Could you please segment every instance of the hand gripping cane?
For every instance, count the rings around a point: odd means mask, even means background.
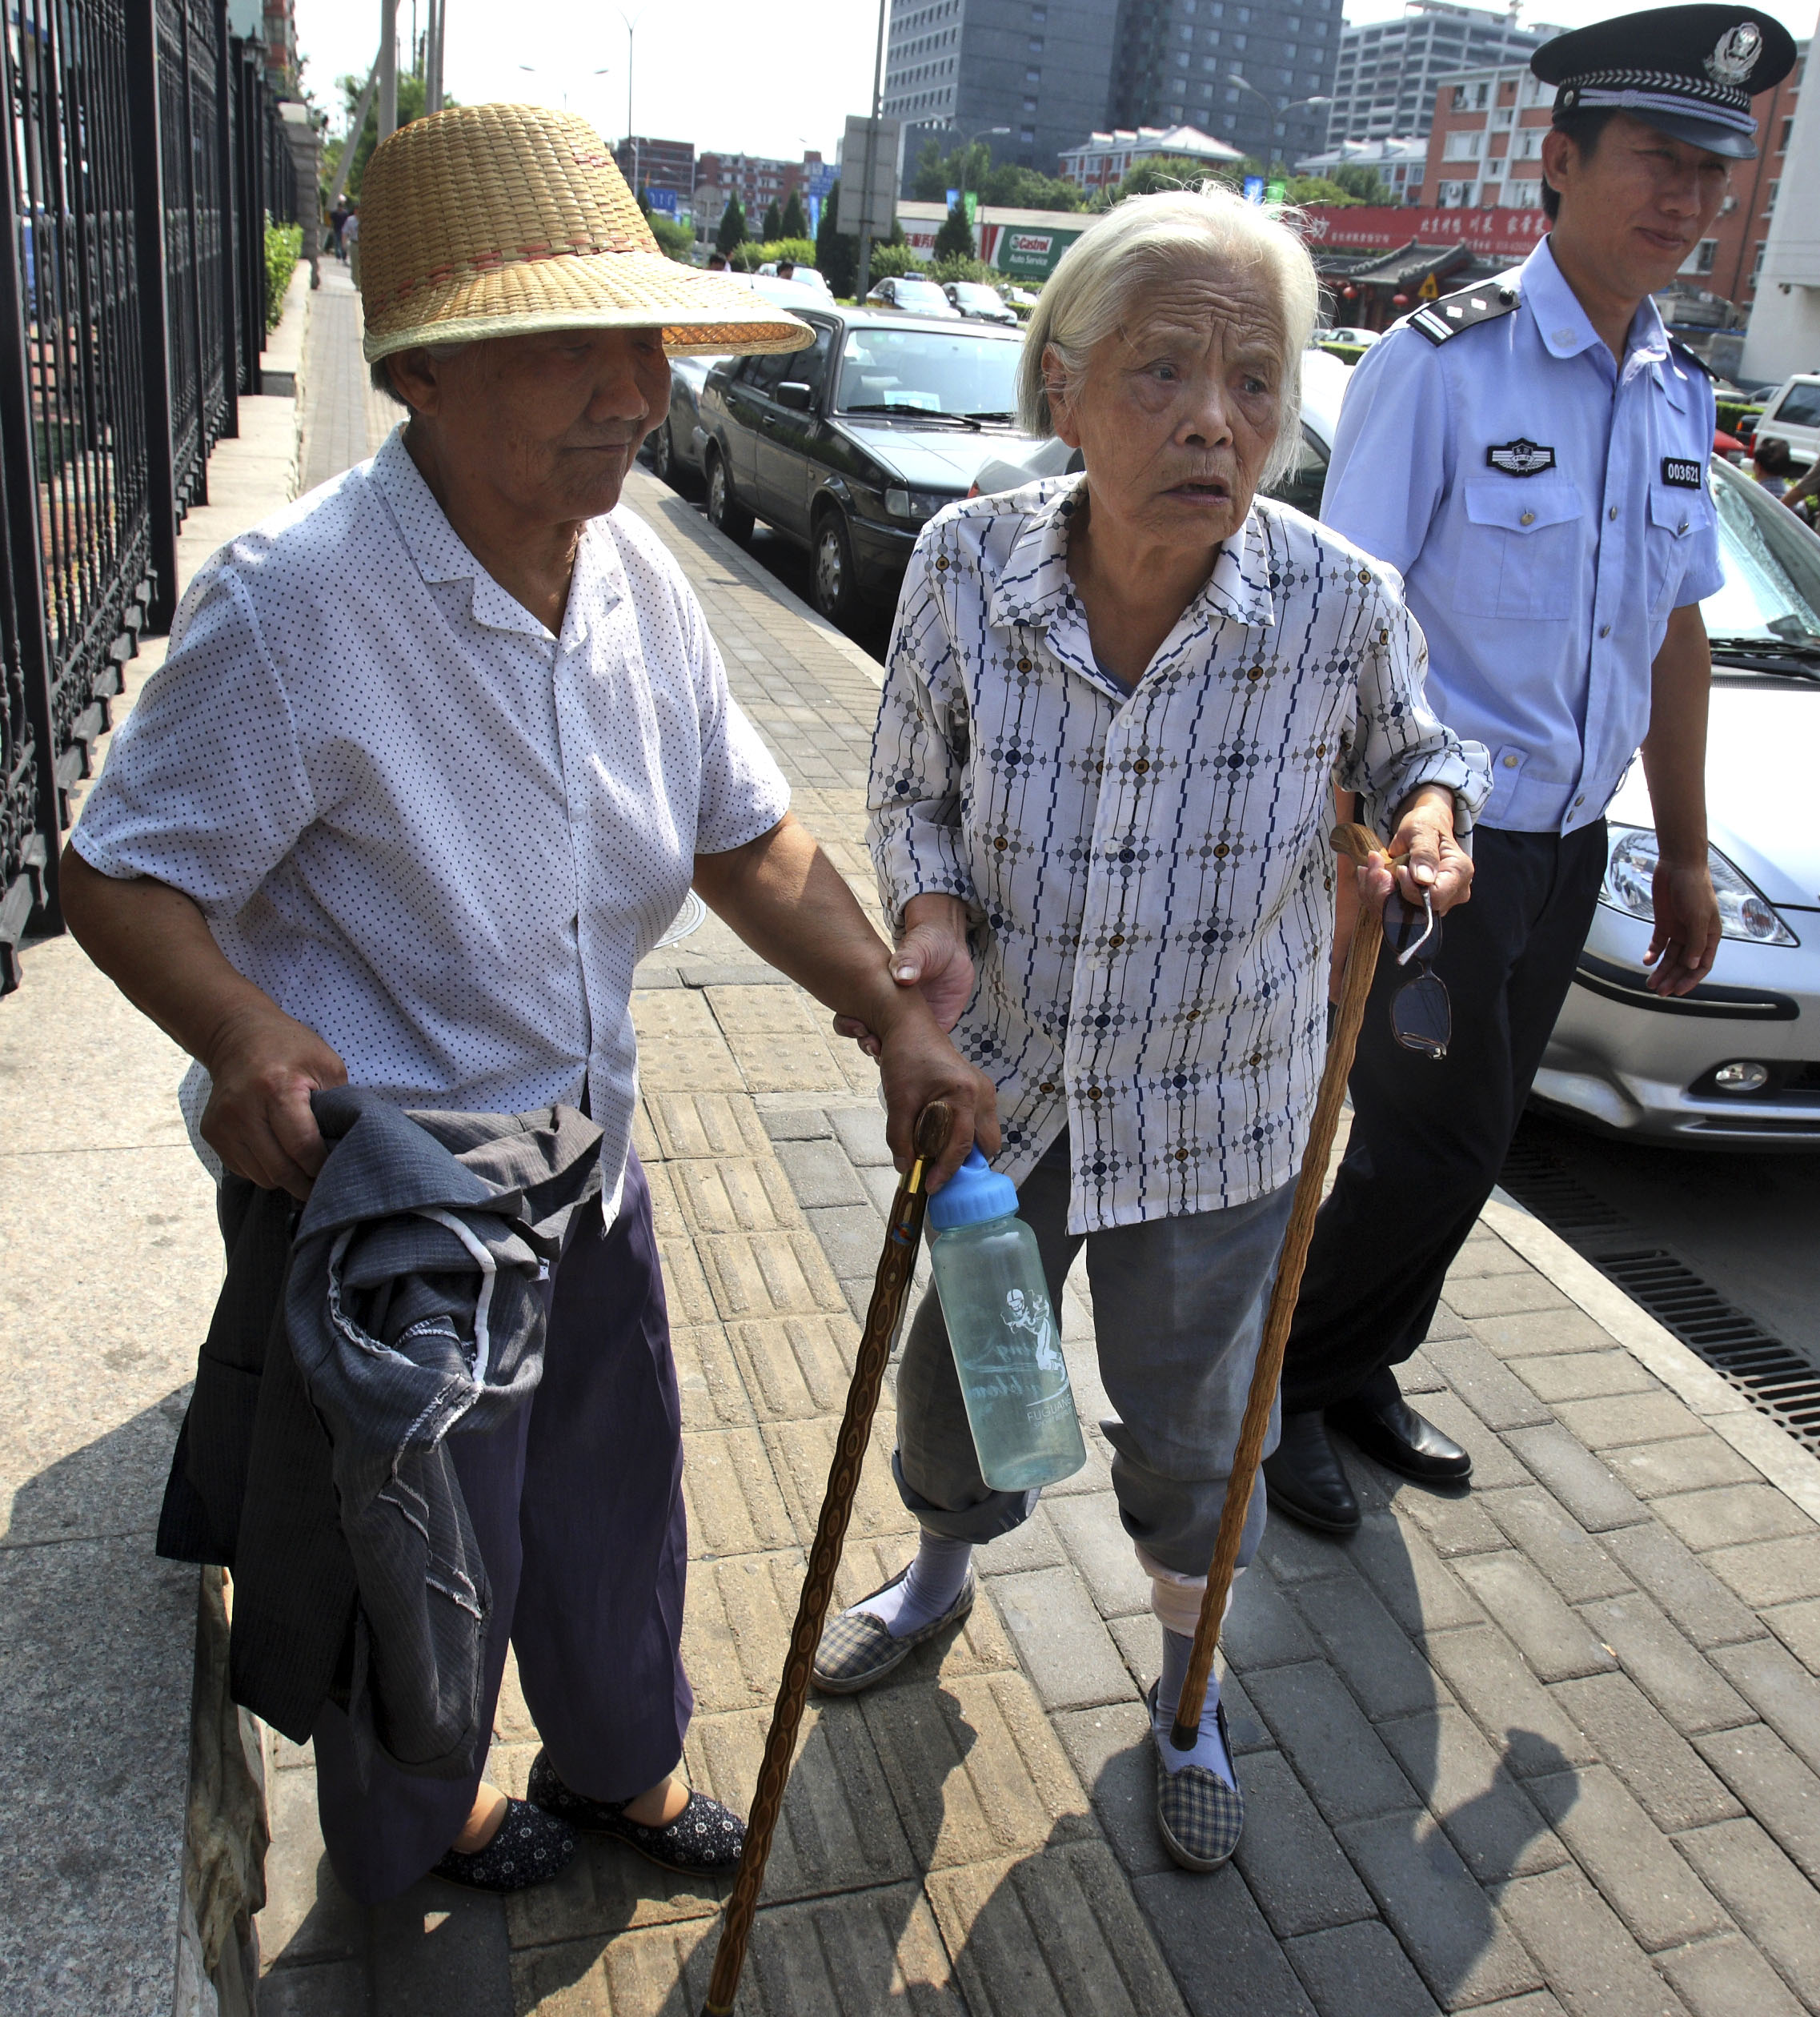
[[[744,1848],[723,1923],[703,2017],[731,2017],[775,1829],[779,1818],[811,1674],[857,1488],[884,1371],[912,1274],[927,1200],[923,1184],[925,1165],[940,1157],[952,1131],[952,1111],[939,1101],[927,1107],[916,1124],[914,1161],[897,1189],[852,1380],[747,1827]]]
[[[1225,1498],[1222,1515],[1170,1741],[1178,1750],[1193,1748],[1273,1405],[1334,1136],[1382,939],[1382,914],[1369,906],[1361,906],[1345,966],[1341,996],[1319,1092]],[[1385,844],[1369,828],[1350,823],[1335,827],[1330,837],[1335,849],[1362,867],[1372,852],[1385,853]]]

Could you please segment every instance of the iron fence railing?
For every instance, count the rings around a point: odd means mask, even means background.
[[[0,993],[18,984],[17,945],[26,929],[59,929],[55,868],[70,784],[84,775],[141,630],[166,628],[175,605],[175,528],[186,510],[206,498],[206,456],[216,439],[237,431],[239,395],[256,391],[265,323],[265,220],[296,214],[291,158],[258,49],[229,35],[225,0],[6,0],[0,37]]]

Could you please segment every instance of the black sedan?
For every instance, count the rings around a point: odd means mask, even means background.
[[[1019,337],[983,323],[919,319],[888,311],[832,307],[799,312],[816,331],[815,347],[792,354],[728,359],[710,373],[699,402],[708,515],[719,529],[743,541],[757,519],[811,550],[816,605],[836,623],[852,616],[861,599],[893,600],[920,526],[947,504],[967,495],[983,464],[1026,445],[1014,422]]]

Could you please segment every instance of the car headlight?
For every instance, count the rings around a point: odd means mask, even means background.
[[[931,518],[954,499],[954,494],[892,487],[884,492],[886,511],[892,516],[920,523]]]
[[[1760,944],[1793,947],[1801,943],[1766,898],[1716,848],[1709,847],[1708,865],[1721,916],[1722,937]],[[1598,900],[1646,922],[1654,920],[1653,880],[1659,858],[1658,836],[1653,829],[1615,826],[1611,828],[1608,864]]]

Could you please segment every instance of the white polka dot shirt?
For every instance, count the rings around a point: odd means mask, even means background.
[[[634,966],[670,924],[690,887],[694,855],[735,849],[775,826],[788,807],[788,786],[728,691],[723,666],[693,591],[654,534],[625,510],[586,527],[559,638],[496,583],[461,543],[404,448],[401,430],[375,455],[222,548],[195,578],[174,623],[169,657],[120,729],[73,839],[83,858],[110,877],[154,876],[197,902],[230,963],[337,1049],[351,1080],[406,1106],[512,1112],[591,1095],[611,1200],[623,1168],[637,1088],[629,1001]],[[182,1104],[193,1136],[209,1087],[198,1065],[185,1081]]]

